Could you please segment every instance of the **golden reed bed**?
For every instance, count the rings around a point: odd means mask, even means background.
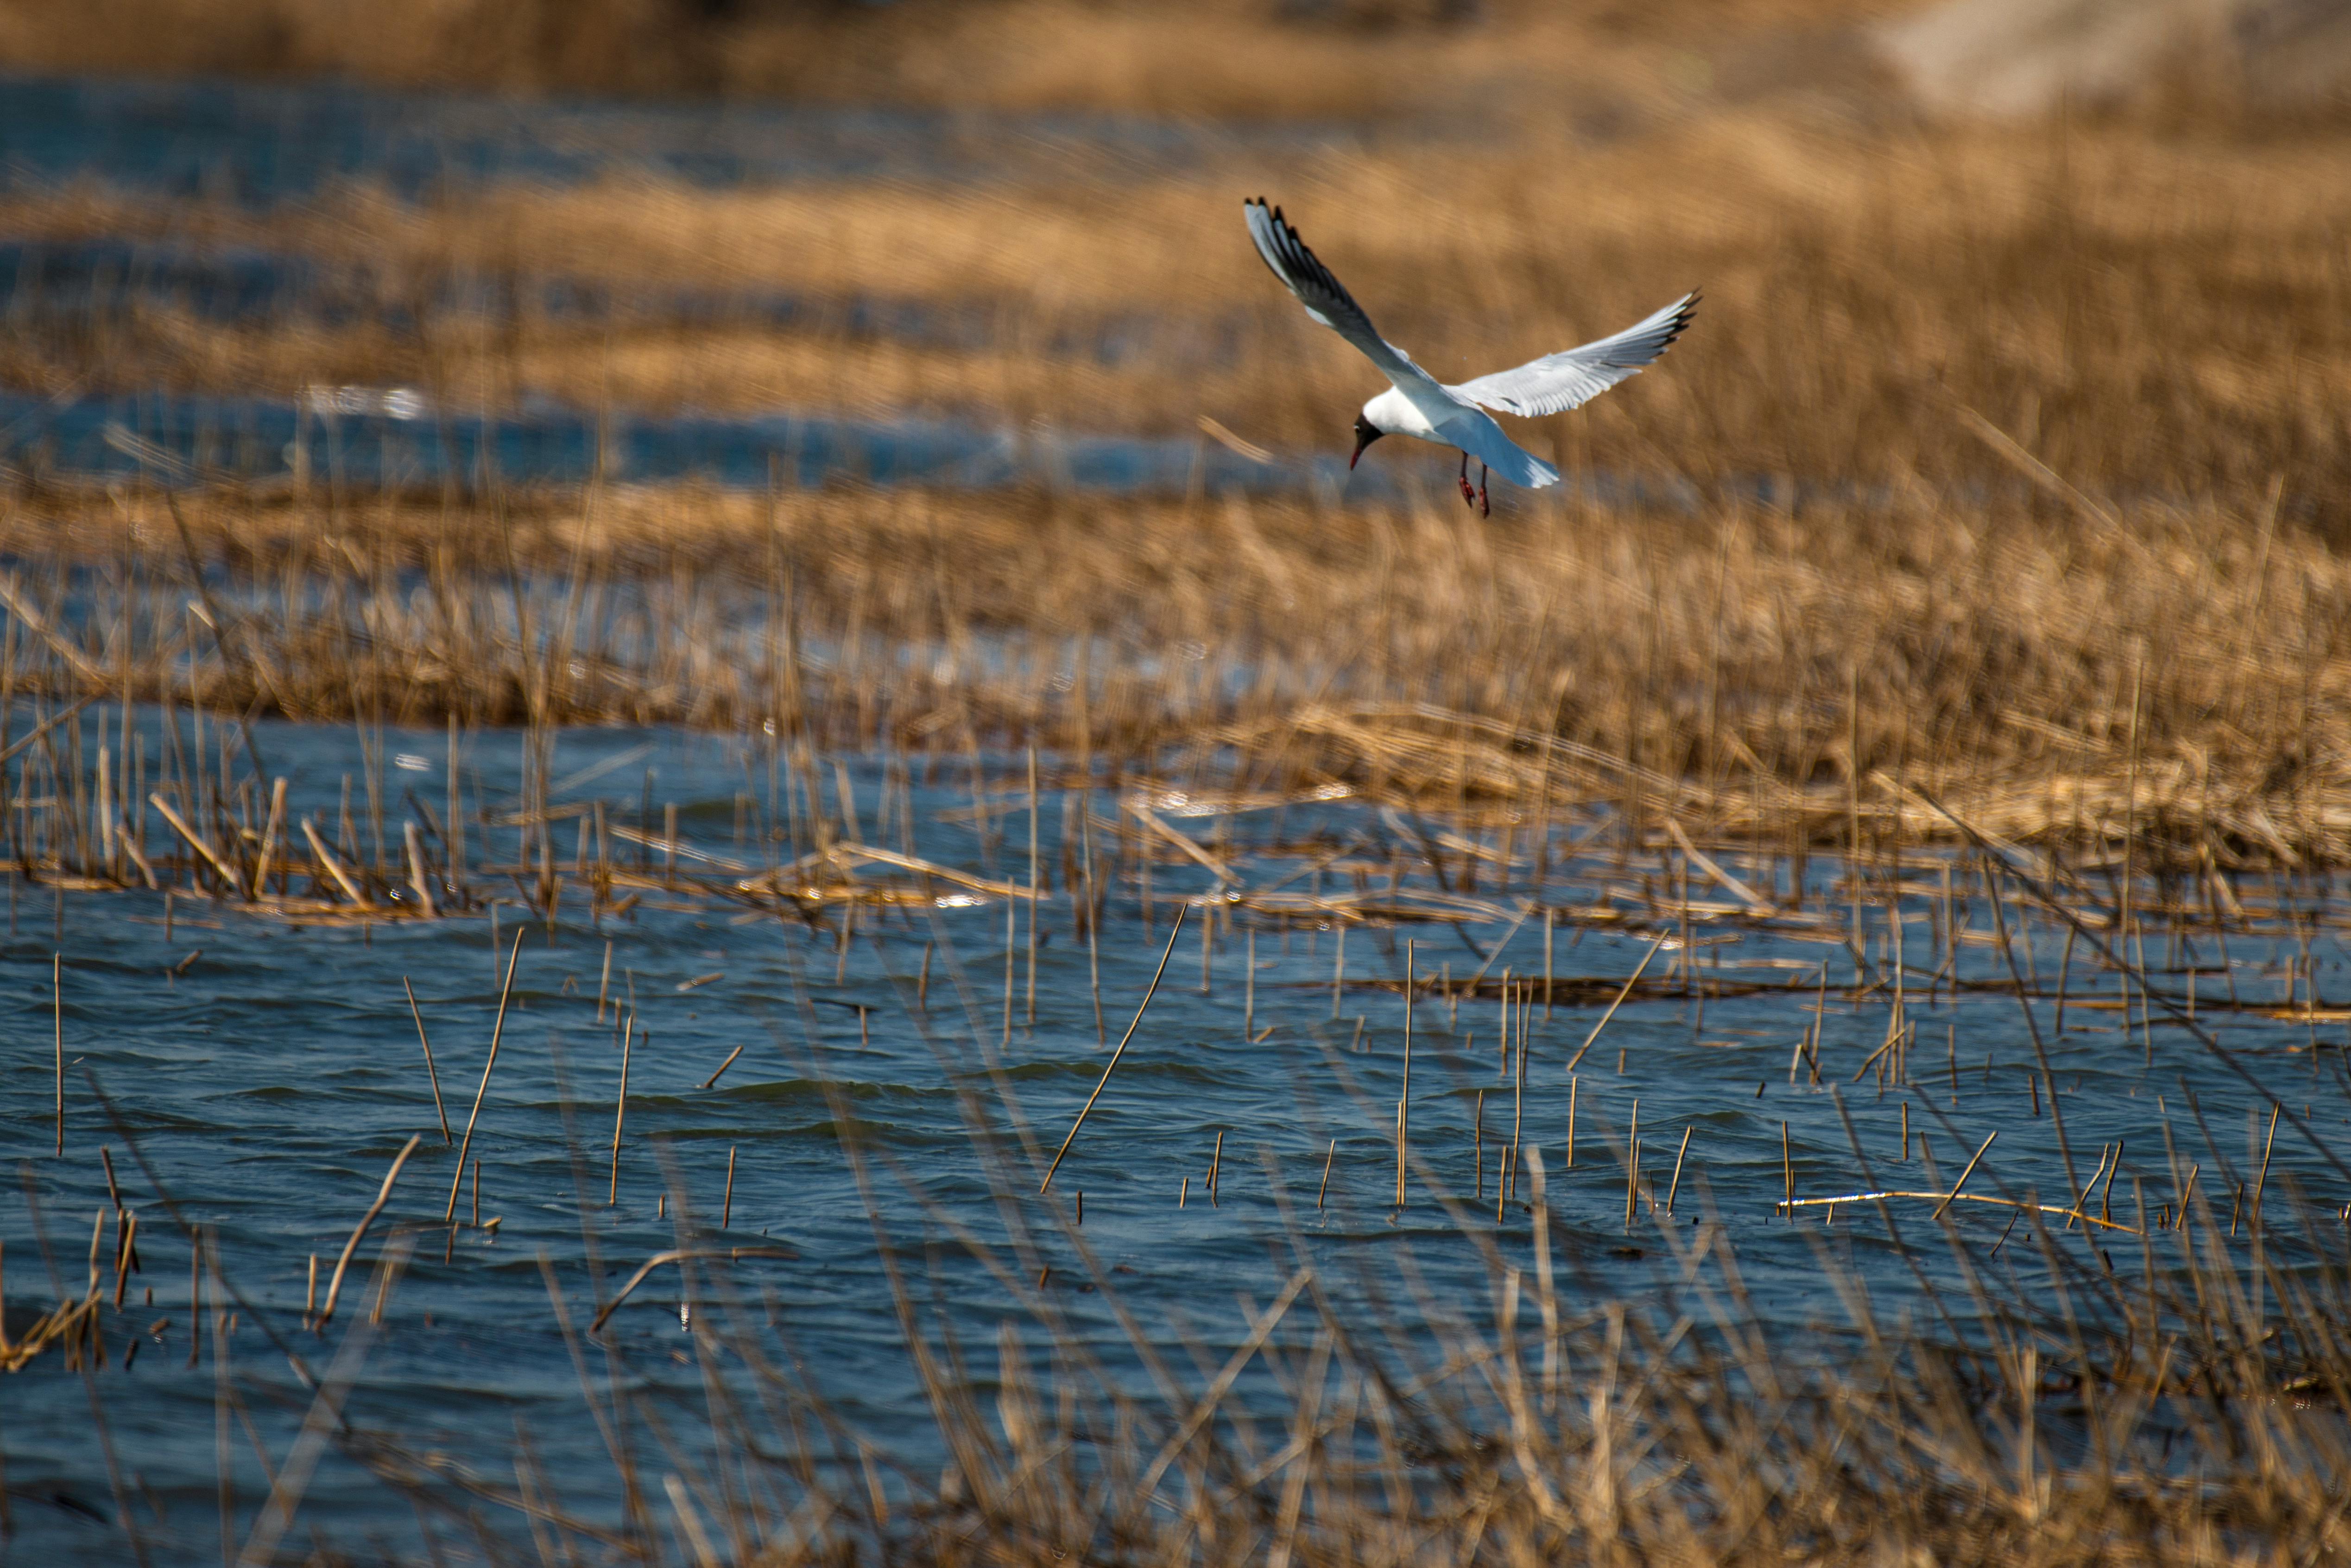
[[[18,497],[1,528],[14,690],[170,699],[312,719],[532,724],[668,722],[805,735],[828,747],[1037,746],[1147,776],[1216,747],[1238,779],[1291,790],[1335,781],[1395,800],[1528,808],[1547,798],[1655,807],[1760,845],[1949,837],[1949,825],[1915,792],[1938,793],[1989,834],[2096,858],[2139,838],[2184,871],[2336,859],[2351,829],[2344,791],[2350,569],[2276,502],[2043,506],[2038,491],[1965,512],[1931,504],[1787,512],[1723,502],[1686,516],[1549,505],[1483,524],[1447,498],[1395,510],[1204,497],[1189,501],[852,489],[764,497],[687,487],[513,495],[480,510],[430,499],[298,500],[278,494],[51,491]],[[217,630],[190,609],[199,570]]]

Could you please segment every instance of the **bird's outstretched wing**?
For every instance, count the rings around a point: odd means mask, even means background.
[[[1461,403],[1404,352],[1381,337],[1359,305],[1304,243],[1279,207],[1269,208],[1262,197],[1244,202],[1249,234],[1260,256],[1281,283],[1300,300],[1311,319],[1330,328],[1364,354],[1401,392],[1434,421],[1441,421],[1445,409],[1458,410]]]
[[[1520,367],[1486,375],[1447,389],[1458,397],[1495,411],[1533,418],[1573,409],[1635,374],[1667,350],[1687,326],[1700,297],[1694,291],[1637,324],[1613,336],[1532,361]]]

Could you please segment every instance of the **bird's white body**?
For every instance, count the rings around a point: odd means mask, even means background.
[[[1259,198],[1244,204],[1251,237],[1263,260],[1312,317],[1354,345],[1389,379],[1392,387],[1365,402],[1357,424],[1357,458],[1372,441],[1387,434],[1404,434],[1453,447],[1521,486],[1542,487],[1558,482],[1559,471],[1515,444],[1486,410],[1534,418],[1572,409],[1637,372],[1667,350],[1687,326],[1699,297],[1693,292],[1620,333],[1457,385],[1442,385],[1374,329],[1364,312],[1281,215]],[[1483,505],[1483,487],[1472,493],[1464,473],[1464,496]]]
[[[1363,417],[1382,434],[1407,435],[1454,448],[1479,460],[1514,483],[1537,489],[1556,483],[1561,476],[1555,467],[1520,448],[1490,415],[1474,404],[1456,398],[1449,405],[1429,410],[1394,386],[1364,404]]]

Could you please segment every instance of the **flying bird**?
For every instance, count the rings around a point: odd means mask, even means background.
[[[1405,434],[1454,447],[1463,453],[1459,482],[1465,502],[1488,514],[1487,482],[1490,472],[1531,488],[1556,484],[1560,471],[1515,444],[1486,410],[1537,418],[1577,407],[1657,360],[1686,329],[1700,298],[1695,290],[1618,334],[1455,385],[1442,384],[1378,333],[1364,310],[1302,240],[1280,211],[1259,197],[1244,203],[1249,231],[1261,258],[1316,321],[1331,328],[1371,360],[1393,385],[1364,404],[1354,423],[1351,470],[1370,444],[1386,434]],[[1480,462],[1480,478],[1474,489],[1466,474],[1471,456]]]

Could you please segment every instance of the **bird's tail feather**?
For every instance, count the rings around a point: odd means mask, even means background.
[[[1523,488],[1543,488],[1558,483],[1562,476],[1558,468],[1511,443],[1487,443],[1491,450],[1474,453],[1497,474]]]
[[[1457,421],[1445,428],[1445,437],[1489,466],[1494,473],[1522,487],[1544,488],[1560,481],[1560,470],[1517,445],[1489,416],[1479,413],[1469,418]]]

